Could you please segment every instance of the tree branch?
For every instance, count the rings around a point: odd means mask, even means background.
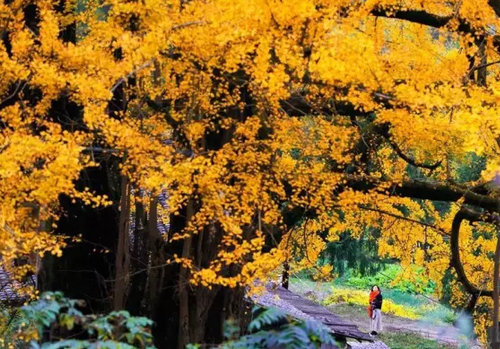
[[[134,70],[128,74],[124,77],[122,77],[111,87],[110,91],[113,92],[123,83],[129,78],[136,74],[138,72],[150,66],[153,62],[151,59],[150,61],[149,61],[138,67]]]
[[[489,0],[488,2],[489,6],[493,9],[496,15],[500,17],[500,0]]]
[[[393,182],[374,177],[354,175],[346,175],[347,182],[346,186],[355,190],[366,192],[378,189],[383,192],[389,191],[391,195],[421,199],[439,201],[456,202],[464,197],[464,203],[479,207],[491,212],[496,212],[497,208],[497,199],[486,195],[477,194],[468,189],[449,184],[435,183],[417,180],[405,180],[401,182]]]
[[[391,139],[389,133],[388,135],[388,132],[382,134],[383,136],[391,146],[395,152],[396,152],[399,157],[409,164],[415,167],[423,168],[431,170],[435,170],[437,168],[441,165],[442,161],[440,160],[433,164],[427,164],[419,162],[412,158],[406,155],[396,143]]]
[[[477,70],[482,69],[488,67],[492,65],[495,65],[500,63],[500,61],[496,61],[492,62],[480,65],[472,68],[470,74],[469,72],[469,76]]]
[[[413,223],[421,225],[429,228],[433,230],[446,237],[449,237],[450,234],[442,229],[439,228],[431,224],[424,222],[399,215],[391,213],[387,211],[382,210],[369,207],[368,206],[360,205],[359,208],[370,211],[379,213],[385,215],[390,216],[394,218],[404,220]]]
[[[416,23],[437,28],[443,27],[448,24],[453,17],[451,16],[440,16],[429,13],[425,11],[419,10],[396,10],[379,6],[371,11],[372,15],[380,17],[393,18],[405,20]]]
[[[24,81],[19,81],[14,90],[11,94],[0,101],[0,107],[1,107],[8,101],[13,98],[21,92],[22,92],[31,79],[31,75]]]
[[[467,292],[474,296],[484,296],[493,297],[493,291],[480,289],[471,283],[466,274],[461,261],[459,242],[459,236],[461,224],[463,220],[468,220],[469,222],[486,221],[492,222],[493,221],[497,222],[497,220],[492,219],[472,210],[463,207],[455,216],[452,225],[450,245],[451,249],[451,266],[456,270],[458,281],[463,285]]]
[[[447,25],[455,17],[451,16],[440,16],[421,10],[409,10],[411,9],[404,10],[392,8],[380,7],[381,6],[374,8],[371,12],[372,15],[380,17],[393,18],[403,20],[436,28],[441,28]],[[463,33],[474,33],[474,31],[469,24],[462,20],[460,20],[457,30]]]

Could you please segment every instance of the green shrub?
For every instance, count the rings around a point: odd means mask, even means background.
[[[15,340],[29,343],[31,349],[39,349],[154,349],[153,340],[150,329],[152,321],[143,317],[132,317],[127,311],[112,312],[106,315],[84,315],[78,308],[84,306],[83,302],[66,298],[59,292],[49,292],[43,294],[39,300],[21,308],[21,316],[23,320],[16,332]]]
[[[21,349],[28,348],[28,344],[21,340],[21,341],[16,338],[17,333],[17,329],[20,328],[21,324],[26,322],[21,311],[20,307],[15,307],[5,304],[0,304],[0,348],[11,349]]]
[[[454,324],[457,319],[457,315],[455,314],[451,311],[449,311],[442,317],[443,321],[450,324]]]
[[[256,316],[251,322],[248,327],[249,334],[240,337],[239,328],[232,322],[226,322],[224,333],[226,338],[226,342],[220,345],[218,349],[262,349],[282,347],[287,349],[320,348],[323,344],[337,346],[338,344],[331,334],[329,329],[319,322],[306,320],[297,320],[281,310],[274,308],[264,309],[256,307],[253,311]],[[189,348],[193,349],[197,347],[193,345]]]
[[[375,275],[369,276],[353,275],[352,273],[348,273],[342,278],[335,283],[359,289],[369,289],[374,285],[378,285],[383,289],[391,289],[406,293],[432,294],[435,289],[435,285],[424,276],[422,270],[415,270],[416,276],[415,280],[411,281],[406,280],[400,277],[403,270],[400,266],[396,264],[389,265]]]

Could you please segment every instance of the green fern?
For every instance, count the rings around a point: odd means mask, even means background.
[[[154,322],[144,317],[133,317],[127,311],[112,312],[107,315],[85,315],[76,307],[83,306],[83,302],[66,298],[59,292],[53,293],[49,292],[43,294],[40,299],[22,308],[22,316],[29,325],[19,329],[21,334],[25,332],[31,332],[34,328],[38,333],[38,338],[44,338],[44,334],[51,333],[55,330],[69,335],[76,325],[80,326],[82,333],[86,333],[85,340],[68,339],[54,340],[47,338],[42,342],[34,341],[30,343],[31,348],[38,349],[135,349],[154,349],[150,328]]]
[[[322,324],[318,322],[308,320],[304,321],[296,319],[281,310],[274,308],[254,308],[253,313],[257,314],[248,327],[249,334],[236,339],[229,340],[221,345],[219,349],[276,349],[280,348],[287,349],[311,349],[320,348],[322,344],[330,345],[336,347],[337,343],[331,334],[330,330]],[[226,333],[235,333],[234,327],[232,330],[226,330]],[[231,327],[236,326],[229,322],[227,325]]]
[[[254,315],[260,311],[263,311],[255,318],[253,320],[249,325],[248,330],[253,331],[262,329],[266,325],[270,325],[278,323],[281,320],[288,319],[288,314],[281,310],[276,308],[270,308],[263,310],[258,307],[254,307],[253,311]]]

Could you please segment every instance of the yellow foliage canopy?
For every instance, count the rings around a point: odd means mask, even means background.
[[[495,191],[477,192],[478,185],[490,181],[499,169],[500,97],[498,10],[486,0],[426,1],[358,0],[220,0],[188,1],[144,0],[66,1],[36,0],[0,1],[0,120],[0,254],[5,261],[34,252],[60,254],[65,240],[50,234],[46,221],[56,224],[61,212],[57,202],[61,193],[94,206],[106,205],[109,198],[74,189],[74,184],[83,169],[96,165],[91,158],[92,149],[103,147],[122,160],[121,169],[134,185],[153,195],[168,190],[170,214],[175,216],[193,198],[199,205],[183,232],[172,237],[181,240],[217,225],[223,232],[218,252],[208,268],[195,267],[191,259],[175,255],[174,260],[191,269],[192,282],[207,285],[248,285],[290,260],[294,270],[315,265],[327,241],[334,241],[346,229],[358,236],[365,226],[381,228],[380,254],[425,267],[430,278],[439,285],[450,261],[449,237],[454,215],[464,204],[474,205],[480,213],[491,211],[497,199]],[[464,270],[475,287],[491,289],[491,256],[496,240],[494,227],[484,223],[475,228],[465,221],[459,238]],[[469,161],[471,152],[487,162],[481,178],[463,179],[457,171]],[[53,116],[52,103],[62,98],[79,105],[83,115]],[[454,201],[447,215],[441,215],[430,200]],[[111,112],[110,104],[118,92],[128,107]],[[26,20],[23,8],[36,7],[37,26]],[[221,271],[232,265],[240,266],[239,274],[228,276]],[[77,37],[68,41],[62,31],[75,30]],[[289,222],[286,212],[300,212],[300,218]],[[264,245],[271,235],[271,250],[263,250]]]

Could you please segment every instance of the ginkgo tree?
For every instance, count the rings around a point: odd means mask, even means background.
[[[95,309],[126,308],[155,320],[158,346],[221,340],[220,322],[226,317],[243,315],[243,290],[286,264],[292,271],[315,266],[327,243],[348,229],[355,238],[367,227],[380,229],[379,255],[400,259],[403,265],[420,265],[441,292],[443,275],[451,270],[454,276],[453,301],[475,314],[476,329],[485,341],[491,318],[488,312],[474,312],[476,305],[493,310],[493,254],[497,245],[499,147],[500,35],[500,4],[496,0],[416,1],[386,0],[206,0],[202,1],[132,0],[1,0],[0,5],[0,118],[2,122],[0,137],[0,253],[4,267],[20,278],[30,272],[40,273],[40,288],[60,287],[71,297],[90,299]],[[33,270],[33,262],[15,270],[15,259],[32,255],[46,258],[43,270]],[[484,165],[478,178],[460,179],[459,169],[478,165],[470,159],[480,159]],[[73,269],[73,282],[61,282],[61,272]],[[436,208],[441,201],[451,203],[444,212]],[[333,270],[322,266],[317,273],[327,275]],[[61,260],[46,257],[63,254]],[[93,276],[82,279],[85,270]]]

